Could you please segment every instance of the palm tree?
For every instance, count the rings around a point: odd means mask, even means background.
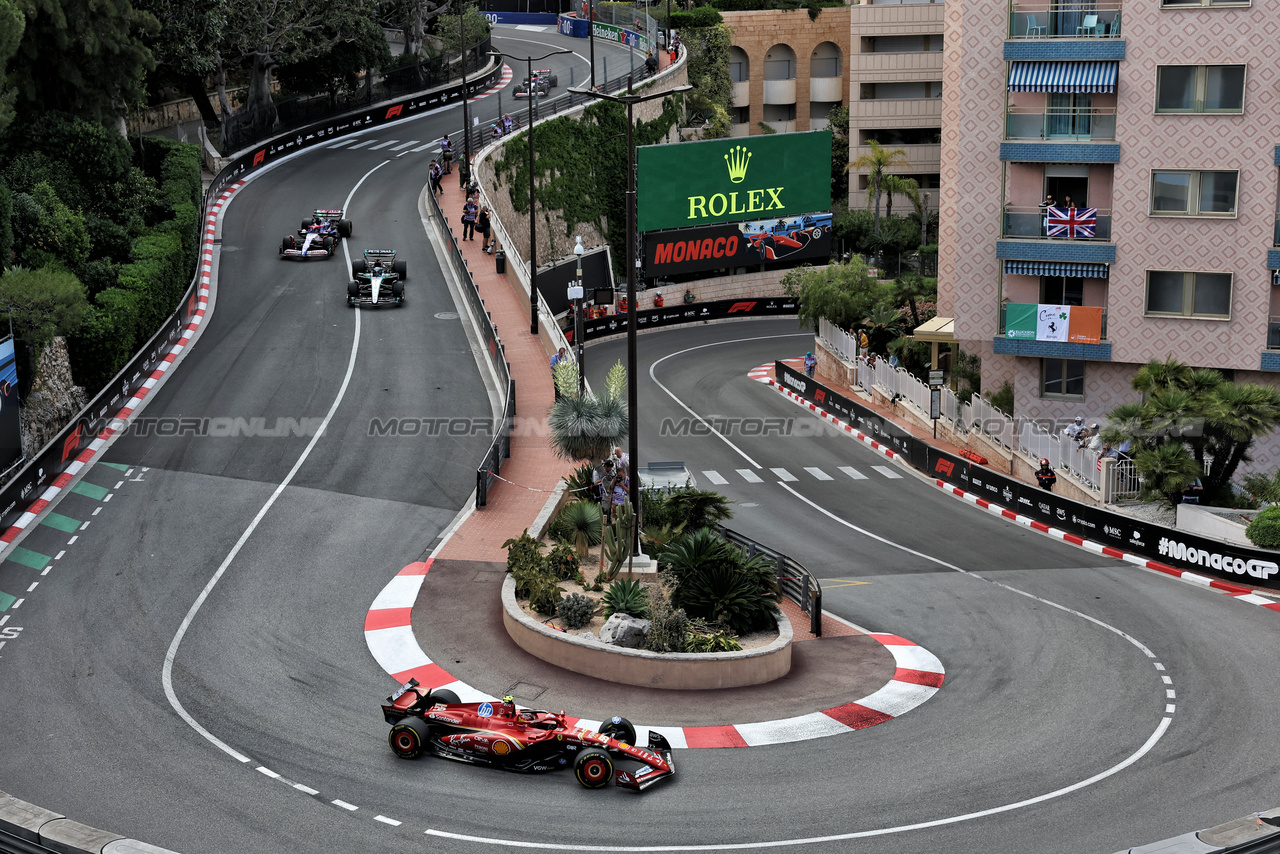
[[[887,170],[894,167],[906,167],[910,165],[905,157],[905,151],[901,149],[886,149],[874,140],[868,140],[867,144],[872,152],[860,156],[846,167],[846,172],[855,169],[868,169],[868,197],[874,201],[874,234],[880,235],[880,200],[883,190],[883,185]]]
[[[1161,495],[1174,507],[1180,502],[1182,493],[1201,473],[1200,467],[1181,444],[1166,443],[1140,451],[1134,458],[1135,466],[1142,478],[1144,491],[1150,495]]]
[[[577,461],[596,461],[606,458],[628,434],[628,411],[624,399],[607,394],[600,397],[585,394],[563,396],[553,404],[548,423],[551,447],[561,458]]]
[[[906,196],[917,210],[921,207],[921,202],[918,182],[914,179],[887,173],[883,178],[882,187],[886,197],[885,218],[892,217],[892,203],[894,194]]]

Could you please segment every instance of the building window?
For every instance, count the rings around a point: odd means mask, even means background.
[[[1084,360],[1062,359],[1041,359],[1041,397],[1082,399],[1084,395],[1084,380],[1085,364]]]
[[[1055,276],[1041,276],[1041,286],[1040,303],[1050,305],[1077,306],[1083,306],[1083,278]]]
[[[1172,171],[1152,170],[1151,214],[1163,216],[1235,216],[1238,178],[1238,171],[1209,171],[1187,170]]]
[[[1172,65],[1157,67],[1156,113],[1243,113],[1246,65]]]
[[[1190,8],[1205,7],[1238,6],[1247,7],[1251,5],[1249,0],[1162,0],[1161,5],[1166,8]]]
[[[1232,274],[1203,272],[1161,271],[1152,270],[1147,272],[1147,315],[1198,317],[1229,319],[1231,302]]]

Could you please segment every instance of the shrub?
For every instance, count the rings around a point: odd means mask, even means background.
[[[90,259],[107,259],[122,264],[131,261],[132,237],[126,227],[110,219],[92,213],[85,215],[85,224],[90,243]]]
[[[670,16],[670,26],[677,29],[697,29],[714,26],[723,22],[723,17],[718,10],[710,6],[698,6],[687,12],[673,9]]]
[[[123,367],[136,350],[137,336],[138,294],[112,286],[100,292],[86,311],[83,324],[78,333],[70,337],[68,343],[73,375],[77,383],[95,392],[105,386]]]
[[[586,499],[572,502],[563,506],[548,530],[555,539],[571,541],[575,546],[579,556],[585,557],[588,547],[599,543],[602,535],[602,513],[599,503]]]
[[[693,625],[686,635],[684,651],[690,653],[707,653],[740,651],[742,647],[735,636],[723,630],[716,630],[706,629],[701,626]]]
[[[1011,381],[1005,380],[998,390],[987,394],[986,396],[991,405],[1005,414],[1011,417],[1014,411],[1014,389]]]
[[[644,640],[643,649],[654,652],[684,652],[689,621],[684,610],[673,606],[671,600],[672,582],[669,578],[661,577],[658,584],[649,586],[649,618],[651,622],[650,630]]]
[[[637,581],[629,579],[618,579],[611,583],[605,593],[603,601],[605,606],[605,616],[610,616],[616,613],[620,613],[643,619],[648,615],[649,607],[648,593]]]
[[[1280,549],[1280,506],[1271,506],[1260,511],[1246,529],[1246,535],[1253,544],[1261,548]]]
[[[693,618],[724,625],[739,635],[767,626],[777,612],[778,595],[772,566],[762,555],[748,560],[742,550],[720,538],[709,529],[700,529],[677,540],[663,553],[662,562],[674,583],[672,602]]]
[[[556,613],[566,629],[574,630],[580,629],[591,623],[596,607],[596,601],[580,593],[572,593],[559,602]]]
[[[710,527],[732,518],[734,514],[728,509],[731,502],[725,495],[716,492],[691,488],[678,488],[671,491],[666,500],[669,519],[676,520],[683,520],[685,530],[694,531],[700,528]]]
[[[591,464],[586,463],[576,468],[571,474],[564,477],[565,491],[569,493],[571,500],[591,498],[594,494],[593,490],[595,481],[595,469]]]
[[[519,568],[538,563],[538,559],[542,557],[541,553],[542,545],[538,540],[530,536],[527,527],[519,537],[509,539],[503,543],[503,548],[508,550],[507,571],[512,572]]]
[[[0,180],[0,269],[6,268],[10,265],[13,248],[13,234],[11,221],[12,215],[12,193],[4,182]]]
[[[574,580],[579,574],[580,561],[577,554],[572,546],[567,543],[558,543],[551,551],[546,560],[547,571],[558,580]]]
[[[550,617],[557,614],[558,607],[563,595],[563,591],[556,583],[556,579],[547,573],[536,573],[530,577],[528,586],[529,590],[528,598],[531,607],[539,614]]]

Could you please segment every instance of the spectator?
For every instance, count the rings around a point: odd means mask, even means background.
[[[482,238],[482,250],[485,254],[489,254],[492,248],[491,233],[491,215],[489,207],[484,204],[481,208],[477,217],[476,227],[480,231]]]
[[[504,133],[511,133],[514,127],[514,121],[509,113],[503,115],[502,121],[502,125]]]
[[[1085,429],[1082,416],[1076,416],[1073,422],[1066,427],[1063,431],[1065,435],[1074,440],[1078,440],[1080,432]]]
[[[806,352],[803,363],[805,375],[812,378],[816,370],[817,360],[810,350],[810,352]]]
[[[462,240],[469,240],[474,241],[475,227],[479,211],[477,204],[473,199],[468,198],[463,207],[461,217],[463,225],[463,235]]]
[[[683,301],[686,305],[694,303],[696,299],[694,295],[691,290],[687,289],[683,297]]]
[[[441,186],[442,170],[437,160],[432,160],[429,171],[430,179],[433,190],[437,195],[443,194],[443,190]]]
[[[450,174],[452,170],[453,152],[453,146],[449,136],[443,136],[440,142],[441,156],[443,163],[443,170],[444,174]]]
[[[1194,504],[1200,504],[1204,488],[1201,480],[1198,476],[1192,483],[1182,490],[1181,497],[1181,503]]]
[[[1099,451],[1103,450],[1104,442],[1100,433],[1099,425],[1095,422],[1090,424],[1090,435],[1087,447],[1091,450]]]
[[[660,308],[664,306],[664,299],[661,290],[657,290],[655,294],[653,304],[655,308]]]
[[[651,76],[657,72],[658,68],[658,59],[651,50],[645,60],[645,66],[648,76]]]
[[[1050,467],[1049,460],[1043,457],[1040,461],[1040,467],[1035,471],[1035,475],[1038,485],[1045,490],[1051,491],[1057,479],[1056,475]]]
[[[1039,205],[1043,212],[1042,217],[1042,236],[1046,236],[1048,232],[1048,228],[1049,208],[1056,207],[1056,203],[1052,194],[1046,194],[1045,200]]]

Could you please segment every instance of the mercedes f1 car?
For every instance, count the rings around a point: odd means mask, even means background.
[[[348,285],[348,302],[349,306],[402,305],[405,298],[404,283],[407,278],[407,265],[405,261],[396,259],[396,250],[380,249],[365,249],[363,259],[352,262],[352,280]]]
[[[352,226],[350,221],[343,218],[343,210],[318,210],[314,211],[312,217],[303,221],[296,235],[288,235],[283,239],[280,250],[280,256],[290,259],[333,258],[340,239],[352,236]]]
[[[579,782],[586,788],[602,788],[612,780],[620,787],[640,791],[675,774],[670,745],[663,735],[650,731],[647,748],[635,746],[635,729],[627,719],[613,716],[597,732],[577,726],[563,713],[518,709],[510,696],[499,702],[461,703],[455,693],[441,688],[431,692],[420,687],[415,679],[408,680],[382,705],[385,721],[391,725],[389,740],[392,751],[404,759],[414,759],[426,752],[458,761],[523,773],[540,773],[572,767]],[[615,760],[637,767],[615,769]]]

